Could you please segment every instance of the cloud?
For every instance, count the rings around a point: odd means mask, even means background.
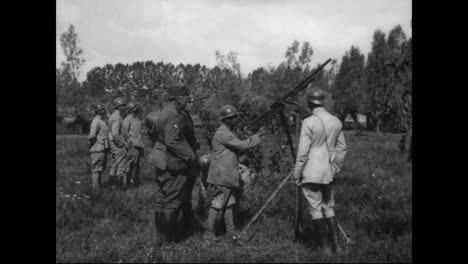
[[[213,0],[199,1],[184,1],[178,0],[162,1],[92,0],[58,0],[56,34],[57,44],[61,33],[65,31],[69,24],[74,24],[87,60],[84,71],[109,63],[131,63],[135,61],[148,60],[178,63],[204,64],[210,67],[215,65],[215,50],[225,53],[232,51],[238,52],[243,74],[247,74],[256,68],[271,63],[276,66],[283,60],[286,48],[294,40],[311,42],[314,52],[312,63],[317,65],[330,57],[340,59],[352,45],[359,47],[366,55],[370,50],[372,34],[378,27],[386,33],[397,24],[401,24],[408,37],[412,35],[410,26],[411,14],[411,0],[362,0],[358,1],[344,0],[317,1],[313,0],[273,1],[258,0],[218,1]],[[56,60],[57,66],[64,57],[57,52]]]

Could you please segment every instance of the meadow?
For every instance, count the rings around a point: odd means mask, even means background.
[[[226,240],[213,244],[203,242],[202,218],[195,218],[196,229],[194,235],[179,243],[164,247],[157,255],[152,249],[152,233],[149,219],[155,203],[154,190],[155,186],[152,168],[145,162],[141,170],[143,185],[125,191],[104,189],[98,194],[92,194],[87,138],[80,135],[56,135],[56,262],[249,262],[307,262],[311,263],[338,262],[412,262],[412,165],[406,162],[406,155],[399,152],[398,143],[400,135],[368,133],[364,136],[354,136],[354,131],[345,131],[348,152],[344,165],[335,185],[336,213],[340,224],[355,243],[347,246],[341,241],[347,252],[344,256],[325,257],[317,253],[310,241],[311,225],[307,207],[303,202],[303,233],[301,241],[293,242],[293,226],[295,185],[291,182],[286,185],[249,230],[254,237],[242,247],[236,246]],[[289,150],[280,136],[271,134],[260,149],[263,153],[262,170],[257,176],[251,189],[245,192],[241,202],[237,227],[242,228],[291,169],[293,164]],[[202,145],[199,155],[208,152],[208,147],[203,138],[199,137]],[[198,182],[193,192],[192,202],[197,202]],[[102,180],[107,180],[107,170]]]

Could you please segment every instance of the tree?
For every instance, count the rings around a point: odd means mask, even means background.
[[[66,60],[61,64],[61,68],[56,70],[56,95],[57,113],[59,108],[66,111],[68,115],[75,114],[82,111],[84,107],[83,102],[85,102],[85,95],[78,80],[81,68],[85,60],[82,58],[83,54],[83,50],[78,45],[78,36],[73,25],[70,25],[67,31],[62,34],[61,33],[60,42]]]
[[[369,124],[371,128],[375,128],[377,132],[380,132],[381,124],[387,113],[389,85],[387,81],[389,74],[389,69],[386,67],[385,62],[387,58],[387,46],[385,33],[379,30],[374,31],[371,53],[369,53],[366,68],[366,94],[368,98],[367,104]]]
[[[71,24],[66,32],[62,33],[60,40],[60,44],[63,50],[65,57],[65,62],[62,62],[62,68],[71,74],[74,79],[79,77],[82,65],[85,63],[85,59],[82,58],[83,54],[83,50],[78,45],[78,36],[75,31],[75,27]]]
[[[303,43],[301,48],[299,48],[300,43],[296,40],[294,40],[291,45],[287,49],[285,55],[286,60],[284,64],[290,68],[294,69],[298,67],[304,70],[308,71],[310,68],[310,64],[313,53],[313,50],[311,46],[310,42],[307,41]],[[299,50],[301,50],[301,52],[299,55]]]
[[[338,113],[340,113],[341,119],[344,119],[349,112],[356,120],[356,115],[364,103],[365,98],[363,84],[364,77],[365,57],[360,52],[359,48],[352,46],[345,54],[342,58],[342,61],[332,89],[333,99],[335,106],[334,110]]]

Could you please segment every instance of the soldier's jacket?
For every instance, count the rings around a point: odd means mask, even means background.
[[[239,187],[240,181],[240,175],[238,170],[239,158],[238,156],[243,152],[261,143],[261,139],[257,134],[245,140],[241,140],[235,136],[235,134],[223,123],[218,129],[214,135],[212,143],[212,158],[209,169],[207,180],[208,183],[230,187]]]
[[[302,174],[303,178],[302,183],[315,183],[328,184],[333,180],[333,176],[339,172],[346,153],[346,145],[342,128],[342,124],[340,120],[326,111],[323,107],[315,108],[312,115],[303,120],[300,137],[294,173],[294,178],[298,179]]]
[[[119,110],[116,109],[110,116],[108,122],[110,131],[109,136],[109,140],[114,142],[114,143],[117,147],[122,148],[126,145],[126,136],[122,125],[123,121]]]
[[[144,146],[142,138],[142,128],[141,121],[133,116],[135,115],[131,113],[127,115],[127,116],[123,121],[123,129],[127,138],[128,141],[134,146],[143,148]]]
[[[187,111],[181,111],[183,128],[183,132],[186,139],[188,143],[195,153],[196,150],[197,140],[195,135],[194,124],[193,120],[190,115],[191,114]]]
[[[149,160],[150,164],[162,170],[168,169],[172,171],[185,169],[189,167],[190,162],[196,159],[193,151],[185,138],[182,128],[182,118],[178,111],[174,103],[170,103],[158,113],[157,124],[157,132],[155,146]]]
[[[90,150],[90,152],[100,152],[105,150],[109,148],[109,144],[108,133],[109,133],[107,124],[103,121],[101,116],[100,115],[96,115],[92,121],[91,124],[90,129],[90,133],[88,137],[88,139],[96,138],[96,142],[93,145]]]

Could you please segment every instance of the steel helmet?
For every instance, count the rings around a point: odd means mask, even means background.
[[[314,104],[323,106],[325,101],[325,96],[326,96],[324,91],[318,88],[314,88],[310,90],[310,91],[307,95],[306,100],[307,98],[307,101],[314,103]]]
[[[199,159],[199,163],[201,168],[203,169],[207,169],[210,165],[211,160],[211,156],[210,154],[206,154],[202,156]]]
[[[220,111],[220,120],[222,120],[228,118],[233,117],[238,115],[236,108],[231,105],[226,105],[222,107]]]
[[[95,104],[94,111],[96,113],[101,110],[105,110],[105,109],[104,105],[100,104],[97,104],[96,106]]]
[[[116,108],[123,105],[126,105],[125,99],[124,99],[121,97],[117,97],[114,101],[114,108]]]
[[[127,104],[127,108],[130,110],[133,110],[139,106],[140,105],[133,103],[135,102],[130,102]]]

